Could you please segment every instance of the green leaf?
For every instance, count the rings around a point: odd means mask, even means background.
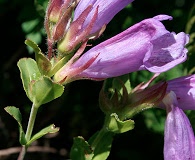
[[[37,53],[41,52],[41,50],[36,43],[31,40],[27,39],[26,41],[25,39],[25,44],[32,48],[33,49],[35,53]]]
[[[91,160],[93,155],[93,151],[87,141],[84,140],[84,138],[79,136],[80,137],[75,137],[74,140],[73,145],[71,149],[70,156],[72,160]]]
[[[19,127],[19,131],[20,135],[19,140],[21,145],[25,145],[26,143],[25,132],[24,134],[23,128],[21,123],[22,119],[22,116],[18,108],[17,108],[13,106],[9,106],[4,108],[6,112],[10,114],[17,122]]]
[[[29,58],[23,58],[19,60],[18,64],[17,64],[19,68],[22,81],[24,89],[28,97],[32,102],[33,100],[31,96],[29,91],[30,83],[31,83],[37,80],[41,77],[41,74],[38,68],[36,63],[33,59]]]
[[[116,113],[112,113],[108,118],[106,122],[107,124],[108,130],[115,133],[123,133],[133,129],[134,127],[134,121],[129,119],[129,120],[122,121],[119,119],[117,114]]]
[[[29,39],[27,40],[32,39],[30,40],[34,41],[35,44],[40,44],[42,40],[42,35],[41,31],[37,32],[30,32],[27,34],[26,35],[26,39]],[[27,50],[28,48],[29,53],[33,53],[34,49],[35,48],[33,48],[29,45],[27,45]]]
[[[45,15],[46,9],[48,5],[48,1],[44,0],[34,0],[34,3],[37,11],[43,18]]]
[[[37,53],[36,54],[36,61],[40,71],[43,75],[49,75],[50,70],[51,72],[52,65],[47,57],[45,57],[45,55],[40,52],[39,52]]]
[[[29,94],[31,95],[31,99],[35,105],[36,106],[41,106],[39,105],[47,103],[61,96],[64,90],[64,87],[61,85],[54,82],[48,77],[47,77],[44,76],[39,79],[31,83],[30,86]]]
[[[38,25],[40,20],[38,19],[32,19],[34,20],[27,21],[22,23],[21,28],[22,26],[22,30],[26,33],[28,33],[32,32],[33,29]]]
[[[89,143],[94,151],[93,150],[94,157],[93,155],[92,160],[106,160],[110,153],[111,148],[113,139],[113,137],[115,134],[106,130],[103,127],[103,129],[96,133],[90,138]]]
[[[59,131],[59,127],[55,127],[54,123],[53,125],[52,123],[51,125],[43,129],[34,135],[30,140],[30,141],[27,142],[27,146],[28,146],[33,142],[43,136],[49,133],[55,133]]]
[[[42,104],[44,104],[53,100],[61,96],[64,90],[64,88],[63,86],[52,81],[49,77],[43,76],[41,76],[41,74],[36,63],[33,59],[29,58],[24,58],[20,60],[19,59],[18,66],[19,67],[21,74],[21,78],[23,83],[24,89],[28,97],[35,105],[35,106],[39,106]]]
[[[164,134],[164,128],[165,122],[164,124],[166,117],[166,112],[164,110],[158,109],[152,110],[153,109],[149,110],[145,110],[145,111],[141,113],[144,117],[144,121],[146,126],[148,129],[158,133]]]
[[[36,61],[39,69],[40,71],[43,75],[49,75],[49,73],[52,67],[52,65],[48,58],[43,54],[41,50],[36,43],[30,40],[25,40],[25,44],[29,46],[34,50],[35,54]]]

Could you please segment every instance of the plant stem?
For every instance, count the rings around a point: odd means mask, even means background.
[[[38,107],[33,104],[32,106],[30,115],[29,119],[26,133],[25,137],[27,142],[30,140],[32,133],[32,132],[34,125],[37,113],[39,107]]]
[[[28,123],[27,130],[25,136],[27,144],[30,139],[32,134],[32,133],[36,117],[39,106],[36,106],[34,103],[32,106],[30,115]],[[26,145],[24,145],[23,144],[22,149],[19,155],[18,160],[23,160],[27,151],[28,146]]]
[[[98,133],[98,134],[91,145],[92,149],[95,149],[99,142],[100,144],[101,140],[101,138],[102,140],[106,133],[107,135],[108,131],[103,127]]]
[[[110,132],[104,125],[103,128],[99,131],[95,137],[90,140],[89,139],[89,143],[93,151],[93,155],[92,160],[106,160],[110,153],[111,148],[114,135],[116,134],[112,132]]]
[[[25,156],[27,149],[27,148],[24,144],[22,147],[22,151],[21,149],[20,153],[18,157],[18,160],[23,160]]]

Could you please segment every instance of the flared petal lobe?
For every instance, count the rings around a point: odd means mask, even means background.
[[[146,56],[144,60],[144,65],[146,69],[152,72],[164,72],[172,68],[178,64],[179,64],[185,61],[187,57],[187,49],[185,48],[184,47],[189,40],[189,37],[184,33],[182,32],[178,34],[172,33],[164,34],[164,35],[157,38],[153,40],[151,40],[153,47],[151,54],[147,55]]]
[[[163,24],[159,20],[171,19],[171,16],[161,15],[157,18],[155,17],[153,18],[147,19],[133,26],[121,33],[109,39],[94,47],[84,54],[72,65],[72,69],[79,67],[86,63],[89,59],[95,55],[99,54],[99,55],[92,65],[87,69],[82,72],[77,76],[81,77],[95,79],[102,79],[106,78],[119,76],[125,74],[135,71],[142,70],[146,69],[152,72],[157,73],[163,72],[168,70],[180,63],[186,60],[186,53],[185,44],[188,42],[189,38],[185,33],[180,33],[177,35],[166,30]]]
[[[164,99],[164,102],[166,103],[166,107],[168,112],[165,125],[164,150],[164,160],[195,160],[195,140],[193,131],[190,123],[187,117],[183,111],[178,107],[178,103],[175,95],[174,92],[170,92]],[[165,102],[168,98],[168,102]]]
[[[108,24],[115,15],[126,6],[134,0],[108,0],[104,1],[100,0],[80,0],[79,4],[78,5],[75,10],[74,16],[74,20],[75,20],[82,14],[83,10],[87,8],[90,5],[94,6],[93,7],[91,11],[88,15],[82,27],[82,28],[86,28],[86,27],[90,22],[94,14],[97,7],[98,7],[98,17],[91,31],[91,35],[92,34],[100,30],[104,25]]]

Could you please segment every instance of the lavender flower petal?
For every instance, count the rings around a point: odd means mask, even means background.
[[[91,11],[87,17],[85,22],[82,27],[85,28],[90,22],[94,14],[97,7],[98,7],[98,19],[97,19],[91,32],[91,34],[96,32],[100,30],[104,24],[105,25],[108,24],[113,17],[121,10],[126,6],[134,0],[108,0],[104,1],[100,0],[80,0],[79,4],[78,5],[75,10],[74,17],[73,21],[74,20],[75,20],[80,16],[84,9],[85,9],[90,5],[94,6],[93,7]]]
[[[151,42],[153,45],[153,49],[150,55],[147,55],[144,60],[144,64],[146,68],[147,69],[152,72],[162,72],[167,71],[167,68],[172,68],[176,65],[185,61],[187,57],[187,49],[184,48],[185,44],[187,43],[189,39],[186,35],[186,34],[182,32],[176,35],[175,33],[169,33],[155,39],[151,40]]]
[[[135,71],[148,69],[150,71],[156,73],[163,72],[168,70],[185,60],[187,51],[183,46],[188,42],[189,38],[186,34],[180,33],[177,35],[166,30],[164,26],[159,20],[163,20],[172,19],[172,17],[165,15],[160,15],[153,18],[147,19],[131,27],[123,32],[96,46],[91,49],[80,57],[70,68],[73,69],[79,67],[88,62],[90,58],[98,54],[99,55],[90,67],[85,70],[76,76],[82,78],[101,79],[118,76],[129,73]]]
[[[195,75],[189,75],[191,76],[186,76],[178,78],[168,81],[168,83],[167,92],[174,91],[177,97],[179,104],[178,104],[181,109],[186,110],[195,110]]]
[[[167,106],[168,113],[165,125],[165,129],[164,146],[164,160],[194,160],[195,158],[195,141],[194,134],[189,121],[187,117],[183,111],[179,108],[178,109],[178,104],[174,92],[170,92],[167,96],[170,96],[168,102],[169,100],[168,104],[166,101],[167,97],[165,97],[164,101],[166,104],[166,108]]]

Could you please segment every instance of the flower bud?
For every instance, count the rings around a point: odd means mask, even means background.
[[[89,35],[91,30],[93,26],[95,21],[96,21],[98,14],[98,7],[96,10],[93,17],[90,22],[86,28],[82,29],[82,26],[86,18],[90,11],[91,11],[92,7],[90,4],[82,13],[78,18],[77,20],[73,21],[70,25],[70,27],[65,35],[61,41],[59,42],[58,47],[58,51],[62,54],[66,54],[71,52],[75,50],[79,44],[80,44],[89,39]]]
[[[44,26],[47,34],[48,48],[48,56],[50,60],[52,56],[52,50],[54,43],[60,40],[64,35],[69,27],[72,15],[73,10],[76,5],[79,2],[75,0],[50,0],[49,3],[46,14],[45,19]]]
[[[66,21],[67,24],[69,18],[71,17],[71,13],[67,12],[67,10],[69,10],[71,3],[72,0],[66,0],[68,1],[60,0],[50,0],[49,3],[48,7],[47,8],[46,16],[45,17],[45,21],[44,25],[49,39],[53,39],[53,37],[52,37],[55,33],[55,29],[61,18],[65,16],[63,15],[66,15],[66,19],[63,21]],[[65,26],[64,28],[66,28]]]
[[[61,0],[50,0],[47,10],[47,13],[49,21],[52,22],[57,23],[57,22],[59,19],[60,13],[60,9],[63,4],[63,1]]]
[[[105,30],[106,26],[117,13],[121,10],[127,5],[133,1],[134,0],[118,0],[112,1],[114,0],[108,0],[105,2],[101,0],[97,0],[93,1],[89,0],[80,0],[76,8],[75,8],[73,20],[66,34],[63,38],[61,42],[59,43],[58,48],[59,52],[63,55],[74,51],[77,47],[85,41],[85,40],[98,38],[103,32]]]
[[[128,119],[133,117],[136,114],[146,109],[148,109],[155,106],[161,102],[164,97],[166,92],[167,84],[166,82],[161,82],[145,89],[141,89],[135,90],[128,94],[127,89],[122,82],[121,84],[123,92],[122,95],[118,90],[114,89],[114,92],[110,94],[109,93],[105,93],[103,89],[101,90],[99,98],[100,107],[105,114],[108,115],[106,114],[116,113],[122,121],[123,120]]]

